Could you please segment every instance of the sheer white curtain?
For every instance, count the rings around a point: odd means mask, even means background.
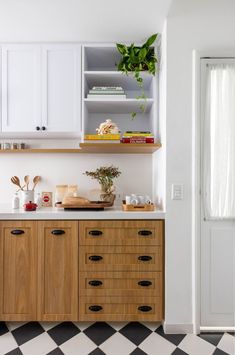
[[[207,64],[207,84],[206,105],[205,116],[204,139],[204,194],[205,217],[208,219],[231,219],[235,218],[235,64]]]

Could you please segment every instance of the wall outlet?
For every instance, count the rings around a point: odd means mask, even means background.
[[[171,195],[171,199],[174,200],[183,200],[183,184],[172,184]]]

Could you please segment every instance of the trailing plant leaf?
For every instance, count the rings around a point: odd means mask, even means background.
[[[156,67],[157,59],[152,45],[155,41],[157,37],[157,34],[152,34],[154,35],[150,36],[142,46],[135,46],[133,42],[129,47],[125,45],[120,43],[116,44],[118,50],[122,57],[120,61],[117,66],[118,71],[120,71],[127,75],[129,72],[133,72],[135,78],[138,85],[142,89],[142,94],[139,96],[137,96],[137,99],[144,99],[146,103],[141,103],[139,107],[141,112],[144,113],[146,104],[147,98],[144,93],[143,88],[143,79],[140,74],[141,71],[148,71],[152,75],[156,75]],[[131,116],[133,120],[136,116],[136,113],[132,111]]]

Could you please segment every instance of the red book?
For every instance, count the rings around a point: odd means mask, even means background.
[[[121,139],[121,143],[130,143],[134,144],[138,143],[142,144],[147,143],[154,143],[154,138],[152,137],[124,137]]]

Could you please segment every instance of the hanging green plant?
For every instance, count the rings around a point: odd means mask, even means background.
[[[137,83],[141,90],[141,95],[135,97],[140,100],[145,100],[139,106],[141,113],[145,113],[147,98],[144,91],[143,86],[143,78],[140,72],[147,71],[154,76],[156,73],[156,68],[157,58],[153,47],[151,47],[157,38],[157,34],[151,35],[142,46],[135,46],[133,43],[129,46],[122,44],[117,43],[116,45],[119,52],[122,56],[120,61],[117,66],[118,71],[120,71],[127,75],[133,73],[135,80],[136,78]],[[136,118],[136,112],[131,112],[132,119]]]

